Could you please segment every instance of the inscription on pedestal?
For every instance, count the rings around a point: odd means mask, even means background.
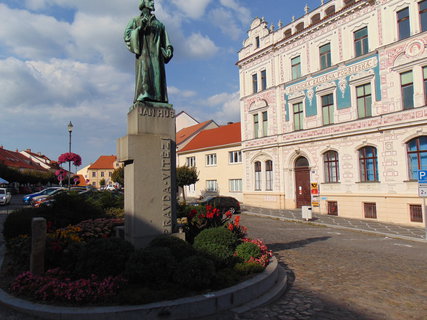
[[[175,112],[173,109],[165,108],[160,108],[144,107],[140,107],[139,110],[140,115],[150,117],[169,118],[174,118],[175,116]]]
[[[163,227],[163,233],[167,234],[171,233],[172,224],[171,197],[171,149],[171,139],[161,139],[161,158],[162,180],[162,205]]]

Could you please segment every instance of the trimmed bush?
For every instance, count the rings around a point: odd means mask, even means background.
[[[125,269],[126,263],[133,252],[134,248],[132,244],[124,240],[117,238],[106,238],[104,239],[97,239],[89,242],[79,251],[75,269],[76,273],[83,276],[89,276],[94,274],[100,277],[113,276],[119,275]]]
[[[231,248],[224,245],[212,243],[203,244],[198,246],[197,249],[199,253],[208,258],[212,260],[218,268],[225,267],[231,264],[233,256],[233,251]]]
[[[25,208],[14,211],[7,216],[3,228],[3,235],[6,241],[8,241],[13,238],[15,238],[21,235],[31,235],[31,222],[34,217],[40,217],[41,215],[39,214],[40,210],[32,208]]]
[[[207,288],[210,286],[215,275],[215,267],[212,261],[202,256],[196,256],[187,257],[179,263],[177,268],[173,276],[174,282],[182,285],[188,288],[197,290]]]
[[[176,261],[169,248],[163,247],[146,247],[148,248],[136,250],[131,256],[127,264],[126,263],[125,276],[133,283],[138,283],[150,286],[157,287],[165,285],[170,281],[173,271],[176,266]]]
[[[251,257],[255,258],[259,258],[261,255],[261,251],[258,245],[255,244],[251,242],[246,242],[239,244],[236,248],[236,255],[244,260],[244,262],[248,261]]]
[[[233,250],[236,246],[238,242],[238,238],[229,230],[223,227],[218,227],[216,228],[212,228],[203,230],[194,240],[194,245],[193,243],[194,248],[198,250],[198,248],[203,247],[207,245],[214,244],[225,246]]]
[[[240,282],[241,280],[241,276],[232,268],[225,268],[217,271],[215,276],[213,280],[212,281],[212,289],[217,290],[218,290],[232,286]]]
[[[263,271],[264,269],[265,268],[261,265],[257,263],[238,263],[234,265],[233,269],[238,273],[242,275],[245,275],[253,273],[259,273]]]
[[[173,236],[164,235],[158,237],[154,239],[150,242],[149,247],[165,247],[170,249],[171,253],[178,262],[190,256],[195,255],[196,251],[189,243],[184,240],[178,238]]]

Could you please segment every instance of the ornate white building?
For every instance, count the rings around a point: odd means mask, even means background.
[[[332,0],[309,12],[308,7],[304,16],[285,26],[269,26],[265,20],[257,18],[253,21],[239,56],[242,138],[244,173],[243,195],[245,204],[262,207],[290,209],[313,203],[321,213],[419,226],[423,226],[422,199],[418,195],[417,171],[427,168],[427,31],[427,0]],[[319,193],[311,194],[317,183]]]

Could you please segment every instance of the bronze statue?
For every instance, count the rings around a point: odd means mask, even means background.
[[[154,0],[140,0],[139,9],[142,11],[140,15],[130,20],[125,30],[124,37],[125,44],[130,51],[136,55],[136,61],[135,65],[136,75],[134,104],[138,102],[144,101],[168,103],[165,69],[164,65],[170,61],[173,55],[173,48],[170,42],[164,25],[158,20],[152,12],[154,10]]]

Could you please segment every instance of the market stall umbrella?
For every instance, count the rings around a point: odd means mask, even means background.
[[[8,184],[9,182],[0,177],[0,184]]]

